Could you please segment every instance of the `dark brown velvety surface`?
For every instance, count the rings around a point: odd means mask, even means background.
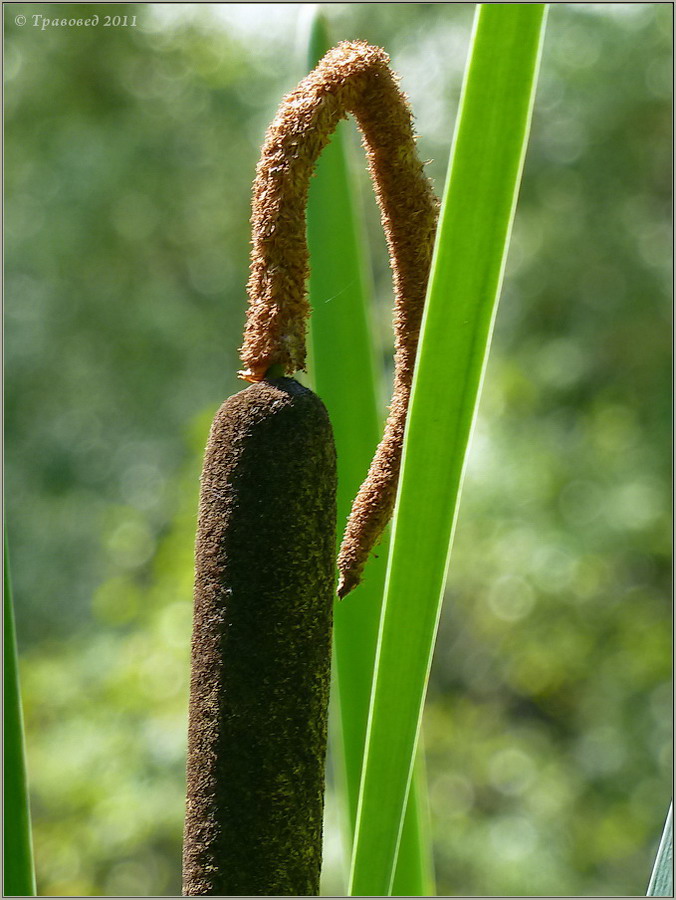
[[[184,895],[317,896],[319,889],[335,560],[335,451],[329,418],[319,398],[292,379],[283,378],[256,383],[226,401],[215,416],[204,460],[196,548],[196,570],[183,871]]]

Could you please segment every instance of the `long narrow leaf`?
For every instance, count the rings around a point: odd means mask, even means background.
[[[23,725],[17,661],[17,653],[7,544],[5,538],[4,555],[4,845],[4,896],[35,896],[35,888],[30,817],[25,763]]]
[[[359,803],[350,891],[351,895],[386,895],[390,891],[440,609],[460,489],[490,341],[527,140],[544,26],[544,4],[486,4],[478,7],[435,250],[409,415],[388,571],[384,614],[380,629],[374,690],[371,702],[365,761]]]
[[[309,288],[313,311],[311,320],[312,370],[315,388],[328,408],[336,439],[338,460],[338,533],[342,531],[352,500],[364,476],[377,441],[380,425],[367,300],[368,291],[363,259],[363,244],[346,157],[344,125],[340,123],[329,145],[325,148],[311,183],[307,215],[311,270]],[[350,601],[335,605],[335,645],[350,818],[354,819],[365,734],[387,550],[386,546],[369,568],[369,576]],[[311,67],[324,54],[327,41],[320,15],[313,22],[310,62]]]
[[[673,881],[673,803],[669,809],[648,889],[647,896],[670,897],[674,896]]]
[[[364,257],[365,240],[350,171],[349,152],[342,122],[322,156],[311,184],[308,208],[308,239],[311,263],[310,294],[313,310],[311,324],[314,385],[329,410],[338,450],[338,524],[339,540],[353,499],[366,473],[383,425],[379,410],[380,384],[375,363],[369,312],[370,282]],[[348,600],[335,605],[335,661],[341,741],[338,757],[342,757],[345,795],[347,846],[351,848],[355,821],[389,541],[384,540],[377,555],[370,563],[363,583]],[[422,840],[416,788],[412,788],[395,882],[395,893],[404,896],[425,896],[432,890],[431,853],[427,842]],[[330,47],[323,15],[317,10],[311,25],[307,66],[311,69]]]

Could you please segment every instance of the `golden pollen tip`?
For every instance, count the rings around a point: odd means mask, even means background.
[[[264,373],[256,372],[248,369],[246,370],[241,370],[237,372],[237,377],[245,381],[252,383],[256,383],[262,381],[264,377]]]

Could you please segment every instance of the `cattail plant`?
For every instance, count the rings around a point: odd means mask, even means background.
[[[334,573],[335,501],[335,454],[329,421],[321,400],[289,376],[305,366],[308,259],[305,212],[309,182],[316,160],[339,120],[353,112],[361,129],[392,260],[395,290],[395,384],[390,417],[372,465],[353,507],[339,559],[341,597],[358,584],[366,558],[390,517],[394,502],[406,411],[435,232],[437,204],[416,152],[410,110],[382,51],[361,41],[337,45],[283,102],[267,133],[253,189],[253,245],[247,322],[241,355],[245,368],[238,374],[252,385],[222,404],[212,426],[203,468],[196,552],[195,610],[189,724],[188,779],[183,871],[185,895],[318,895],[319,885]]]

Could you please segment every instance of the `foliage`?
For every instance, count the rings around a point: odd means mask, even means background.
[[[225,395],[239,388],[234,376],[244,315],[250,185],[263,132],[282,94],[301,74],[292,59],[298,9],[247,5],[115,5],[107,10],[140,17],[138,29],[37,29],[15,25],[16,3],[5,8],[6,196],[6,484],[39,892],[47,895],[177,893],[183,798],[192,555],[200,459],[210,419]],[[550,13],[537,106],[506,277],[464,491],[424,721],[439,894],[639,894],[645,891],[667,802],[670,766],[669,681],[670,192],[671,8],[661,4],[555,5]],[[466,4],[353,5],[328,7],[334,38],[360,37],[386,47],[416,110],[421,152],[440,195],[473,10]],[[391,357],[389,272],[370,186],[362,184],[372,249],[380,362]],[[326,892],[342,892],[334,806],[330,803],[326,848]],[[59,4],[60,15],[86,16],[88,7]]]
[[[662,896],[667,897],[673,895],[673,803],[669,809],[663,832],[648,888],[647,896]]]
[[[8,549],[5,536],[3,561],[3,798],[4,829],[3,834],[4,865],[3,870],[3,893],[8,896],[33,896],[35,892],[35,877],[33,860],[29,800],[25,761],[25,748],[22,707],[18,671],[18,665]]]
[[[350,895],[375,896],[391,894],[400,836],[441,608],[461,490],[492,334],[527,145],[541,53],[546,11],[545,4],[496,4],[477,7],[431,268],[406,430],[378,642],[349,887]]]
[[[355,195],[356,157],[345,138],[346,123],[341,122],[322,154],[310,186],[307,214],[307,236],[312,265],[308,288],[313,312],[310,324],[313,386],[327,406],[334,430],[338,458],[337,553],[343,538],[343,528],[382,432],[381,387],[382,373],[374,363],[374,345],[371,311],[371,281],[365,262],[362,208]],[[387,559],[389,534],[368,561],[365,576],[349,601],[336,604],[334,615],[334,742],[335,766],[341,803],[346,864],[352,848]],[[426,896],[435,892],[430,847],[425,837],[429,814],[424,801],[427,791],[420,760],[412,784],[398,854],[393,890],[394,896]],[[318,8],[309,26],[309,70],[313,67],[331,46],[324,16]]]

